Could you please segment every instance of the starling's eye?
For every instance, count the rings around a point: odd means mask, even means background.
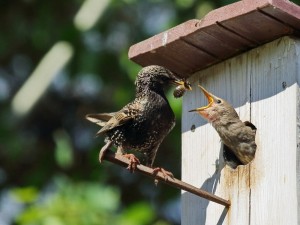
[[[220,104],[221,102],[221,100],[219,99],[217,99],[217,103]]]

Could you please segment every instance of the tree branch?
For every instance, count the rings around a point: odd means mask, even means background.
[[[214,202],[225,206],[228,207],[230,206],[230,201],[228,200],[223,199],[215,195],[195,187],[189,184],[175,178],[173,179],[169,179],[165,180],[164,176],[160,171],[156,174],[157,175],[153,174],[153,169],[140,164],[141,165],[137,165],[136,171],[153,179],[156,179],[161,181],[173,187],[187,191],[196,195]],[[127,167],[129,163],[129,160],[121,155],[117,154],[110,150],[107,150],[104,155],[104,160],[106,160],[119,165],[123,167]]]

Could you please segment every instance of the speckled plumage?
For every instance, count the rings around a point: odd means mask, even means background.
[[[125,150],[129,149],[139,151],[146,155],[146,165],[152,167],[156,153],[161,143],[175,125],[175,117],[173,112],[164,93],[164,87],[168,85],[171,82],[177,81],[177,79],[172,72],[161,66],[147,66],[139,72],[135,83],[136,85],[136,95],[134,100],[125,106],[120,111],[113,113],[90,114],[86,116],[87,119],[103,127],[96,135],[105,135],[107,144],[102,148],[108,149],[111,144],[118,148],[118,152],[123,154]]]

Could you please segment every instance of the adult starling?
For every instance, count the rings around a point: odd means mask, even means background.
[[[250,121],[243,122],[240,120],[238,115],[234,108],[230,104],[224,100],[210,93],[201,86],[199,86],[206,97],[208,101],[208,105],[191,110],[189,112],[196,111],[203,117],[209,121],[216,130],[221,138],[224,145],[223,153],[225,161],[232,167],[235,168],[241,164],[247,164],[253,160],[255,153],[257,147],[255,141],[256,128]]]
[[[164,87],[171,83],[178,85],[183,85],[184,81],[176,78],[174,74],[164,67],[152,65],[143,68],[139,73],[135,82],[136,88],[136,92],[135,99],[117,112],[109,113],[89,114],[85,117],[90,121],[102,126],[97,135],[106,135],[105,144],[102,148],[99,155],[99,160],[101,161],[106,150],[113,145],[117,147],[117,154],[122,154],[130,160],[128,168],[132,172],[141,161],[132,154],[124,154],[128,149],[139,151],[145,154],[146,158],[146,166],[152,167],[158,149],[161,143],[175,125],[175,116],[164,93]],[[173,175],[162,168],[158,167],[153,169],[155,174],[159,171],[163,172],[166,178]]]

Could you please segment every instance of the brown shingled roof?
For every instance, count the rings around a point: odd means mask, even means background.
[[[135,62],[143,66],[154,64],[164,66],[175,72],[181,76],[187,77],[195,72],[212,65],[267,42],[269,42],[285,35],[295,35],[300,36],[300,7],[291,2],[284,0],[243,0],[217,9],[212,11],[200,20],[194,19],[186,22],[132,46],[129,51],[129,58]]]

